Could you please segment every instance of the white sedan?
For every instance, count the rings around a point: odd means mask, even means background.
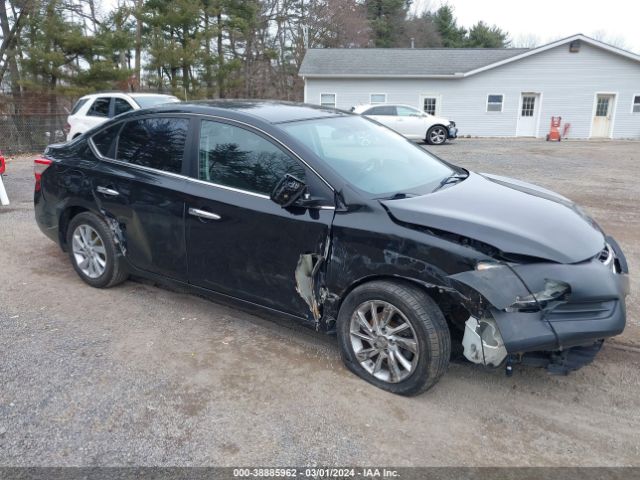
[[[455,123],[446,119],[428,114],[408,105],[392,104],[366,104],[353,107],[351,111],[372,119],[396,131],[406,137],[413,140],[423,140],[429,144],[436,145],[445,143],[447,139],[453,139],[457,137],[458,130]]]
[[[178,98],[172,95],[145,93],[108,92],[85,95],[77,101],[68,117],[65,130],[68,141],[122,113],[132,110],[137,110],[167,103],[180,102]]]

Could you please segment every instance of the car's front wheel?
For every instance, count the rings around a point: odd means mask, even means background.
[[[439,145],[445,143],[447,139],[448,135],[447,129],[441,125],[435,125],[430,128],[427,132],[425,140],[428,144],[435,145]]]
[[[124,260],[120,254],[114,238],[113,233],[103,219],[90,212],[83,212],[72,218],[67,230],[67,246],[70,259],[74,268],[83,281],[94,287],[101,288],[107,288],[123,282],[128,276]]]
[[[450,357],[451,341],[446,321],[439,307],[425,291],[413,285],[388,281],[376,281],[359,286],[348,295],[340,309],[338,321],[338,339],[343,360],[350,370],[367,381],[383,389],[402,395],[415,395],[432,387],[446,371]]]

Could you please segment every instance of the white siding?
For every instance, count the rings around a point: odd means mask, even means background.
[[[538,137],[544,137],[548,131],[551,116],[561,116],[563,121],[571,124],[569,138],[586,138],[590,136],[596,92],[616,94],[612,137],[617,138],[640,138],[640,113],[631,113],[632,96],[640,94],[640,64],[583,42],[579,53],[570,53],[566,44],[496,68],[463,79],[330,79],[306,78],[305,102],[319,104],[321,93],[337,93],[337,108],[348,109],[355,105],[369,102],[370,93],[387,93],[387,103],[403,103],[420,107],[419,100],[421,94],[433,94],[441,96],[440,115],[457,122],[461,135],[484,136],[515,136],[522,91],[541,93]],[[503,112],[486,112],[487,94],[505,94]]]

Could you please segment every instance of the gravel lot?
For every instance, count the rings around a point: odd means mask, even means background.
[[[633,272],[627,331],[604,346],[595,363],[567,377],[553,377],[540,370],[519,367],[510,379],[500,370],[485,370],[467,363],[454,363],[436,388],[417,398],[401,398],[376,389],[348,373],[339,360],[335,339],[286,322],[266,320],[183,293],[169,291],[146,282],[131,281],[110,290],[91,289],[80,281],[63,253],[39,231],[33,219],[31,157],[9,159],[5,181],[12,204],[0,210],[0,466],[207,465],[348,465],[441,466],[640,465],[640,277],[640,142],[566,142],[550,144],[539,140],[496,140],[462,139],[432,150],[444,158],[471,169],[522,178],[555,190],[582,204],[624,246]]]

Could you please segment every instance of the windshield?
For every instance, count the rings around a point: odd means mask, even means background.
[[[133,95],[132,97],[138,105],[142,108],[146,108],[161,104],[180,102],[177,97],[165,95],[138,95],[140,96]]]
[[[392,196],[399,193],[420,195],[431,192],[444,179],[452,175],[454,170],[424,150],[393,131],[359,116],[318,119],[281,124],[281,128],[313,151],[342,177],[356,187],[378,198]]]

